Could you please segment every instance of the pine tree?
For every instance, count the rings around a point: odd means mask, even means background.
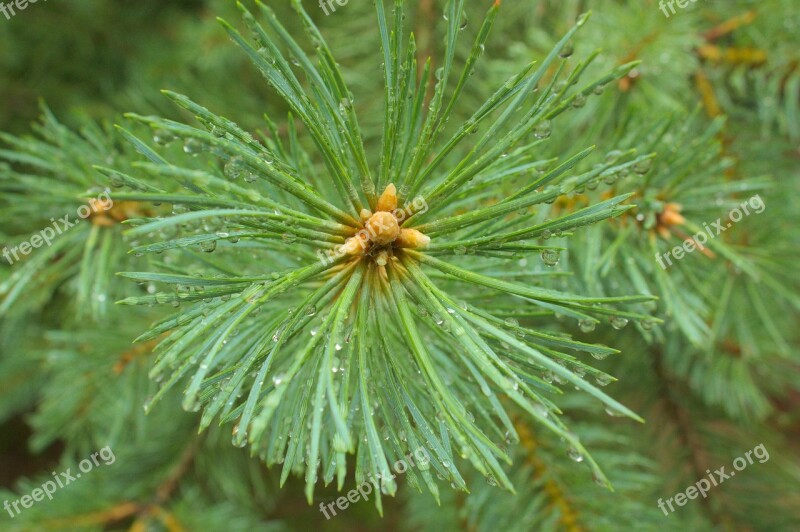
[[[272,530],[310,527],[429,530],[794,529],[799,522],[796,432],[798,282],[795,278],[798,110],[796,18],[788,1],[692,6],[665,19],[656,2],[496,2],[478,6],[461,0],[351,4],[324,16],[294,0],[289,5],[244,7],[220,6],[222,29],[181,7],[171,13],[179,43],[168,52],[142,39],[145,60],[132,65],[125,89],[83,108],[137,108],[141,113],[81,116],[65,127],[46,106],[31,135],[2,134],[0,238],[11,249],[84,206],[87,216],[0,273],[0,421],[25,412],[31,450],[59,458],[0,493],[0,500],[17,500],[100,449],[113,450],[114,459],[2,524],[11,529]],[[673,513],[658,505],[761,443],[769,457]],[[663,257],[688,241],[695,249],[665,265]],[[159,101],[152,90],[167,80],[172,87]],[[707,228],[714,220],[733,222],[715,235]],[[368,502],[336,505],[349,492]],[[730,215],[745,204],[752,210],[738,221]],[[194,57],[200,42],[211,54]],[[182,68],[168,80],[158,73]]]

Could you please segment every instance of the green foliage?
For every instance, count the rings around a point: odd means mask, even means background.
[[[472,4],[462,0],[348,3],[326,17],[312,2],[293,1],[245,8],[228,2],[38,4],[0,27],[5,101],[0,152],[0,242],[14,248],[109,187],[116,210],[89,218],[0,272],[0,423],[24,419],[32,432],[25,445],[52,462],[12,480],[0,477],[0,499],[16,500],[107,444],[117,459],[1,525],[12,530],[287,529],[529,530],[716,529],[793,530],[799,522],[797,494],[797,323],[800,307],[797,265],[798,19],[789,0],[696,3],[666,19],[655,2],[536,0]],[[366,253],[331,255],[371,220],[391,183],[406,214],[398,229],[417,229],[431,241],[371,243]],[[771,456],[666,517],[655,502],[670,497],[762,442]],[[663,270],[655,259],[756,194],[766,206]],[[326,521],[315,509],[380,474],[372,508],[364,501]],[[390,479],[391,464],[422,446],[432,459]],[[41,94],[49,101],[31,135],[19,133]],[[81,112],[64,125],[55,118],[74,106]]]

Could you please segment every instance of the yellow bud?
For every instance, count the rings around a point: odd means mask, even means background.
[[[383,245],[391,243],[397,238],[400,233],[400,229],[397,220],[391,213],[385,212],[377,212],[366,222],[366,227],[370,234],[370,238],[376,245]]]
[[[422,248],[427,247],[431,240],[431,238],[416,229],[404,228],[400,232],[397,242],[398,246],[402,248]]]
[[[347,239],[343,245],[339,249],[340,254],[355,255],[361,253],[366,247],[366,241],[357,235]]]
[[[395,184],[389,184],[379,198],[376,209],[379,211],[390,212],[396,210],[398,202]]]

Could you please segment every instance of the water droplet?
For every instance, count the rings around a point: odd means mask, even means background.
[[[519,438],[517,434],[516,433],[509,430],[505,432],[505,442],[510,445],[519,443]]]
[[[645,330],[652,330],[654,323],[652,320],[648,319],[644,319],[640,321],[640,323],[641,327]]]
[[[467,250],[468,249],[464,246],[458,246],[454,249],[454,253],[457,255],[462,255],[466,254]]]
[[[215,251],[217,246],[217,241],[215,240],[207,240],[200,243],[201,250],[207,253],[210,253]]]
[[[574,45],[572,41],[568,41],[563,47],[559,53],[559,57],[563,58],[567,58],[571,56],[574,52]]]
[[[549,266],[553,266],[557,265],[560,259],[560,251],[553,249],[546,249],[541,253],[541,257],[544,263]]]
[[[534,132],[534,136],[539,139],[544,139],[550,137],[552,132],[552,122],[549,120],[545,120],[536,125]]]
[[[638,174],[642,175],[647,173],[651,168],[653,163],[652,159],[648,158],[637,162],[633,166],[633,171]]]
[[[602,475],[595,471],[593,471],[592,474],[592,478],[593,482],[599,486],[603,487],[607,487],[607,483],[603,480]]]
[[[600,386],[606,386],[612,382],[613,378],[610,376],[606,374],[597,374],[596,376],[595,374],[595,379],[596,383]]]
[[[247,432],[245,431],[240,435],[239,423],[238,423],[233,427],[232,434],[232,443],[235,447],[242,448],[246,446],[247,442]]]
[[[628,324],[629,320],[625,318],[618,316],[614,316],[610,318],[610,322],[613,328],[619,330],[624,328]]]
[[[157,129],[154,133],[153,139],[155,143],[165,146],[169,144],[177,138],[169,131],[161,129]]]
[[[277,373],[272,377],[272,381],[274,385],[276,388],[282,384],[285,380],[285,374],[283,373]]]
[[[239,156],[230,158],[224,167],[224,172],[227,177],[232,180],[236,179],[246,170],[244,160]]]
[[[183,149],[185,153],[195,156],[202,152],[205,146],[202,142],[193,138],[189,138],[185,140]]]
[[[512,317],[509,317],[504,320],[505,325],[509,327],[517,327],[520,325],[519,324],[518,320]]]
[[[586,96],[582,93],[577,93],[574,97],[572,102],[572,106],[575,108],[580,108],[584,107],[587,101],[587,100]]]
[[[594,331],[596,327],[596,322],[593,320],[585,320],[581,319],[583,320],[579,320],[578,325],[582,332],[587,333]]]
[[[201,405],[199,401],[197,401],[195,396],[185,396],[182,402],[182,407],[184,411],[191,412],[195,412],[199,411]]]
[[[584,459],[583,455],[574,447],[570,446],[567,451],[569,458],[576,462],[582,462]]]

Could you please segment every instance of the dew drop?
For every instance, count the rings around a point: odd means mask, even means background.
[[[224,168],[224,172],[227,177],[232,180],[237,179],[245,170],[245,164],[242,158],[237,156],[238,157],[233,157],[226,163]]]
[[[559,57],[563,58],[567,58],[571,56],[574,52],[574,46],[572,42],[573,41],[568,41],[563,47],[559,53],[558,52]]]
[[[184,152],[191,155],[196,156],[203,150],[204,144],[198,140],[193,138],[188,138],[184,143]]]
[[[549,120],[545,120],[538,124],[537,125],[534,130],[534,137],[541,139],[550,138],[552,131],[552,122]]]
[[[560,259],[560,251],[553,249],[547,249],[541,252],[541,256],[544,263],[549,266],[553,266],[557,265]]]
[[[232,434],[232,443],[235,447],[242,448],[246,446],[247,442],[247,435],[246,431],[240,435],[239,423],[238,423],[233,427]]]
[[[628,324],[629,320],[625,318],[618,316],[614,316],[610,318],[611,326],[615,329],[620,330],[624,328]]]
[[[164,146],[168,145],[177,138],[169,131],[160,129],[154,132],[153,139],[155,143]]]
[[[647,173],[651,169],[652,165],[652,159],[648,158],[637,162],[633,166],[633,171],[638,174],[642,175]]]
[[[576,462],[581,462],[584,460],[584,456],[575,448],[571,446],[570,446],[567,451],[569,458]]]
[[[596,383],[600,386],[606,386],[612,382],[612,377],[608,375],[604,374],[597,374],[596,376],[595,374],[595,379]]]

